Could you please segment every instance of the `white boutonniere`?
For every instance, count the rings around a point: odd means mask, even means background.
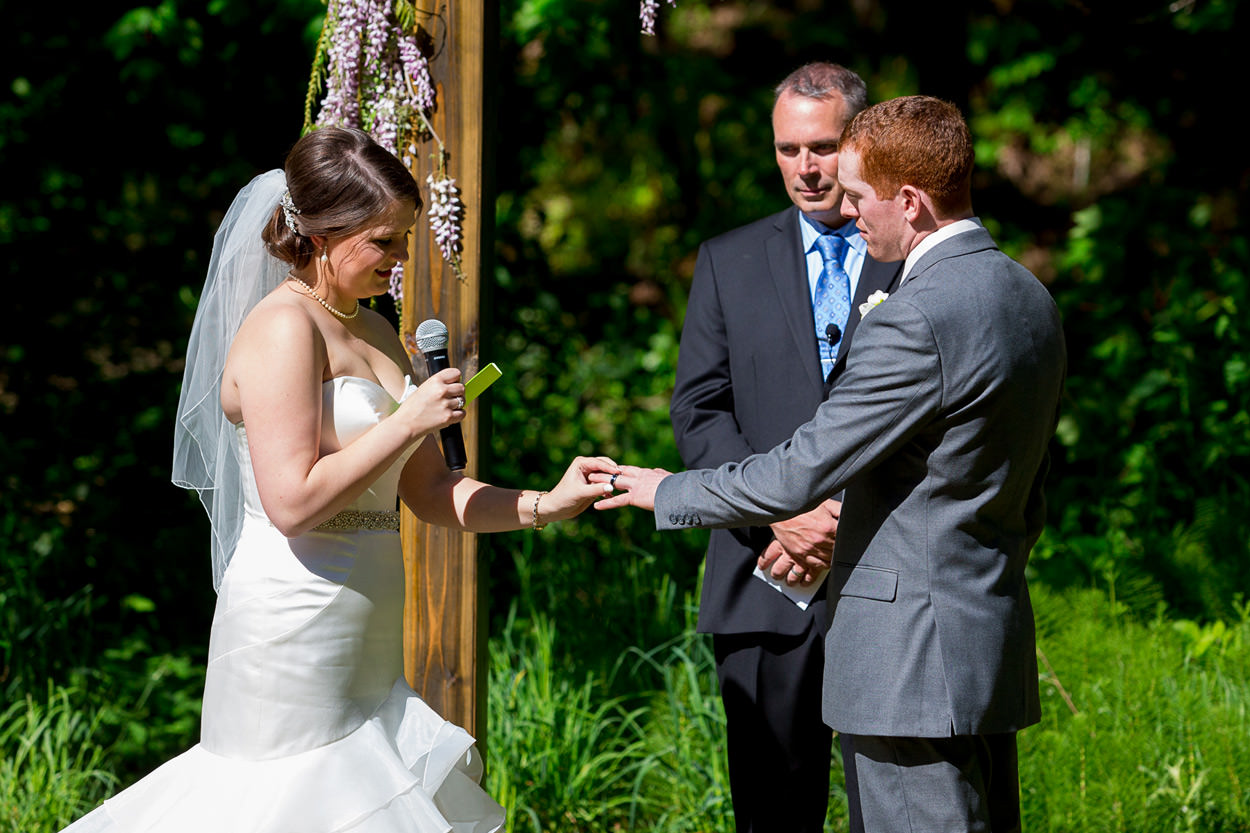
[[[872,293],[868,298],[866,302],[859,305],[859,312],[862,320],[870,310],[874,308],[889,297],[888,293],[879,290]]]

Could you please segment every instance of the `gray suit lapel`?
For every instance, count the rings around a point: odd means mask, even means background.
[[[859,306],[864,303],[873,292],[880,291],[891,293],[896,289],[901,275],[902,261],[883,263],[875,261],[871,256],[866,256],[861,272],[852,304],[846,330],[843,336],[843,346],[839,350],[838,357],[830,374],[830,379],[837,378],[845,364],[852,338],[860,319]]]

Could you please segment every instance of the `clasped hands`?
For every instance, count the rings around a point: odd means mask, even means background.
[[[827,499],[810,512],[771,525],[775,538],[760,556],[757,563],[761,570],[769,571],[774,578],[790,585],[808,585],[816,581],[830,568],[833,548],[840,516],[841,502]],[[646,468],[625,465],[621,466],[606,466],[599,470],[587,473],[588,482],[602,485],[607,496],[595,501],[595,509],[602,510],[632,506],[650,511],[654,510],[656,491],[660,483],[670,472],[657,468]]]
[[[759,568],[770,573],[775,579],[784,581],[790,585],[809,585],[815,582],[830,568],[841,508],[841,501],[826,500],[809,512],[771,525],[775,537],[758,559]]]

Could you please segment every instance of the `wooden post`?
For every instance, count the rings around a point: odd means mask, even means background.
[[[463,371],[465,381],[480,368],[480,303],[482,272],[491,262],[494,203],[485,151],[487,144],[487,63],[498,52],[496,0],[445,0],[434,17],[422,17],[418,21],[434,46],[429,68],[438,96],[432,123],[448,153],[448,175],[455,179],[465,208],[461,279],[442,259],[423,211],[417,222],[404,279],[402,311],[403,336],[412,333],[422,320],[438,318],[449,328],[449,360]],[[483,746],[486,732],[486,620],[479,578],[476,535],[423,524],[405,509],[401,529],[408,587],[405,609],[405,674],[416,691],[445,718],[466,728]],[[462,424],[470,477],[477,472],[480,420],[473,406]],[[426,176],[436,169],[437,142],[430,141],[418,146],[413,171],[427,196]]]

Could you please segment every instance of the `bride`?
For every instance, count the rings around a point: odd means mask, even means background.
[[[326,127],[299,139],[281,170],[260,175],[240,192],[219,230],[189,345],[175,441],[174,482],[198,491],[212,519],[214,580],[219,594],[210,639],[200,743],[71,825],[67,831],[412,833],[497,830],[504,812],[478,785],[482,767],[471,736],[433,713],[402,678],[403,571],[395,496],[426,522],[481,532],[513,530],[573,517],[605,493],[589,473],[617,471],[607,458],[577,458],[551,492],[498,488],[449,471],[431,434],[465,417],[459,370],[444,369],[416,388],[411,363],[388,321],[358,301],[387,291],[392,267],[407,258],[408,232],[421,205],[418,187],[404,165],[358,130]]]

